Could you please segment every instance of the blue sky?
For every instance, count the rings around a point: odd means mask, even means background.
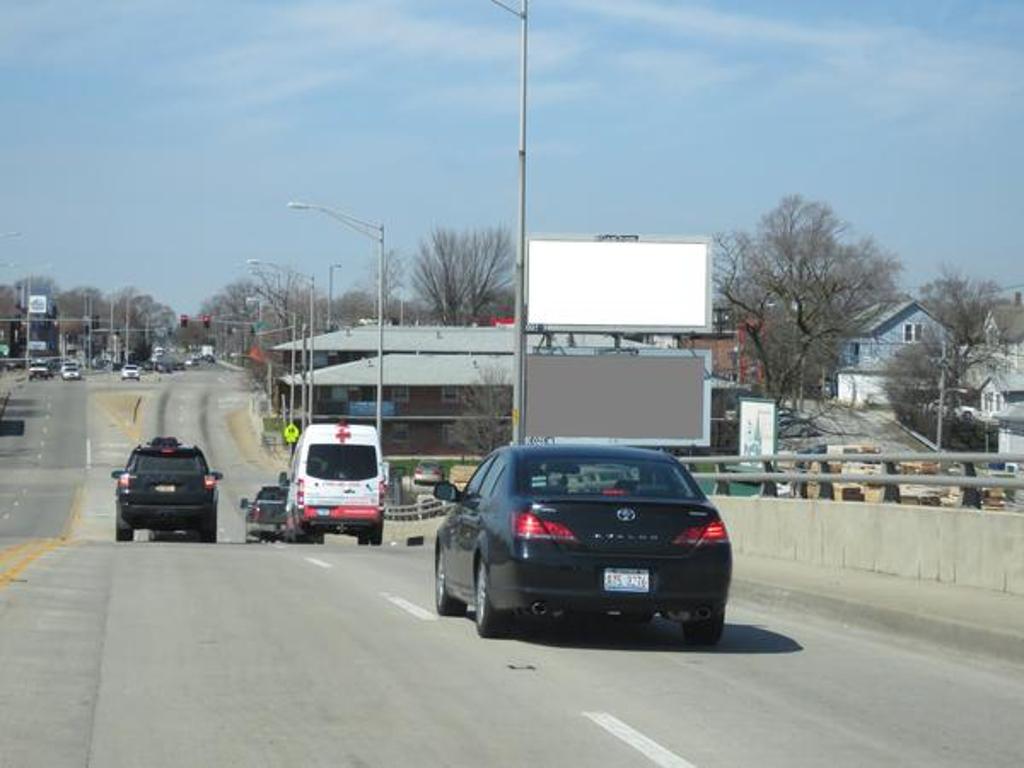
[[[320,215],[286,210],[290,198],[329,204],[387,225],[389,245],[409,255],[432,226],[515,224],[518,58],[517,21],[485,0],[361,0],[326,2],[155,0],[0,0],[0,231],[21,230],[23,238],[0,240],[0,262],[47,263],[60,284],[137,285],[186,312],[224,283],[243,275],[247,258],[273,259],[325,276],[330,262],[343,261],[338,286],[370,284],[373,245]],[[875,2],[620,0],[532,0],[529,227],[535,233],[639,232],[653,234],[703,234],[750,226],[785,193],[829,201],[857,234],[872,235],[903,259],[907,287],[921,285],[945,263],[1006,285],[1024,283],[1024,3],[944,0]]]

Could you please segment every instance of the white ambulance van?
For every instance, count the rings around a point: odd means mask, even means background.
[[[377,432],[373,426],[340,424],[311,424],[303,432],[294,452],[288,480],[286,539],[298,542],[323,543],[325,533],[355,535],[360,545],[381,545],[383,533],[383,507],[386,491],[386,475]]]

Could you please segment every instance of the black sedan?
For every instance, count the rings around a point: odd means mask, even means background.
[[[515,446],[499,449],[487,457],[461,492],[448,482],[435,487],[435,497],[456,503],[438,531],[435,558],[435,597],[439,615],[461,615],[472,605],[479,635],[488,638],[505,634],[517,614],[559,614],[567,612],[619,615],[642,622],[657,613],[681,623],[686,642],[712,646],[721,638],[731,574],[731,550],[723,521],[687,471],[672,457],[655,451],[604,446]]]

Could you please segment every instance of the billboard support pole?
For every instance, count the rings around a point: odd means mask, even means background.
[[[490,0],[496,5],[519,18],[521,26],[520,98],[520,124],[518,158],[519,171],[518,192],[518,226],[515,267],[515,332],[512,428],[513,426],[513,444],[522,444],[524,436],[525,400],[525,335],[526,320],[524,312],[526,228],[526,165],[528,28],[529,0],[521,0],[518,10],[503,0]]]

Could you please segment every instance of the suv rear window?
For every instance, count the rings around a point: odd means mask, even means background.
[[[525,459],[519,479],[520,492],[525,495],[542,496],[550,495],[565,496],[620,496],[656,498],[691,499],[702,498],[699,489],[681,466],[670,462],[638,460],[589,460],[581,458]]]
[[[354,481],[370,479],[376,477],[378,473],[376,447],[369,445],[314,444],[310,446],[306,461],[306,474],[317,479]]]
[[[137,455],[134,472],[137,473],[206,474],[205,464],[197,454],[153,454],[141,453]]]

